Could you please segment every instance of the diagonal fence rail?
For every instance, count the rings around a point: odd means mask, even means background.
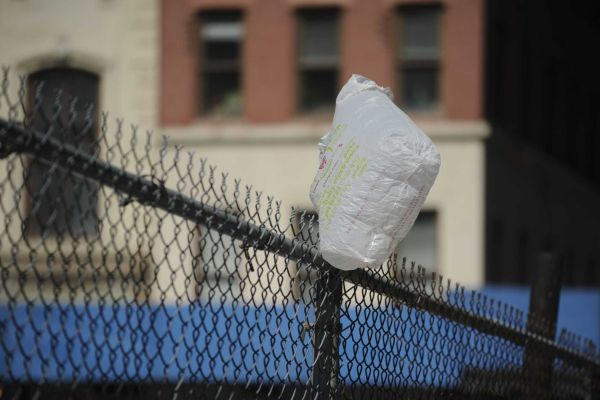
[[[59,92],[49,95],[41,85],[28,92],[23,83],[16,103],[9,102],[6,70],[3,86],[5,118],[0,120],[0,153],[4,171],[0,177],[0,211],[8,227],[0,236],[0,266],[3,278],[0,293],[1,360],[0,377],[8,392],[21,396],[61,396],[76,391],[100,397],[283,398],[415,398],[446,397],[475,398],[527,396],[537,398],[588,398],[598,391],[599,359],[593,344],[564,331],[556,341],[538,333],[551,322],[523,313],[416,268],[392,259],[378,270],[337,271],[321,259],[318,250],[318,220],[292,211],[286,223],[280,204],[269,198],[264,208],[260,196],[236,181],[231,189],[203,159],[196,169],[192,153],[183,164],[181,150],[164,144],[155,152],[152,137],[134,131],[127,137],[120,121],[111,135],[106,116],[96,117]]]

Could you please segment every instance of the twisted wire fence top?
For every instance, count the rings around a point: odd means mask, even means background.
[[[6,224],[0,235],[0,382],[6,391],[22,398],[82,393],[82,397],[221,398],[374,398],[487,397],[512,398],[518,393],[538,397],[589,398],[598,388],[599,357],[594,343],[563,330],[555,341],[534,333],[550,329],[547,322],[443,279],[395,256],[377,270],[336,271],[320,258],[318,247],[318,216],[285,208],[281,203],[220,171],[205,160],[148,132],[95,110],[92,96],[75,98],[73,87],[22,77],[17,85],[9,69],[3,68],[0,99],[0,213]]]

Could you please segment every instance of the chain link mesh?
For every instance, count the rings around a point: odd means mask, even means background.
[[[591,398],[598,395],[600,363],[595,345],[563,330],[555,341],[535,333],[548,328],[545,321],[453,284],[395,256],[377,270],[344,272],[333,270],[318,253],[318,221],[316,215],[284,209],[279,201],[251,189],[189,152],[121,120],[111,123],[106,114],[98,114],[91,104],[80,102],[67,90],[22,78],[19,85],[8,85],[12,73],[4,67],[0,97],[0,213],[6,224],[0,235],[0,389],[6,398],[23,399],[58,398],[266,398],[297,399],[320,398],[358,399],[375,398]]]

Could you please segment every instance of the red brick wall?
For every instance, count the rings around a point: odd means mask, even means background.
[[[260,0],[247,10],[245,22],[246,36],[244,64],[244,80],[245,108],[244,113],[247,119],[253,122],[269,122],[282,121],[291,118],[295,111],[296,88],[295,83],[295,22],[293,12],[285,2],[278,0]]]
[[[162,124],[180,124],[190,122],[195,114],[196,104],[196,89],[197,85],[196,74],[197,68],[195,54],[197,46],[192,41],[189,23],[192,16],[192,11],[186,2],[176,2],[165,0],[162,5],[161,44],[161,66],[160,119]]]
[[[161,124],[185,124],[197,120],[198,72],[196,14],[203,9],[234,8],[243,11],[246,33],[243,51],[243,69],[242,80],[244,100],[244,119],[249,122],[276,122],[288,120],[295,116],[296,108],[295,8],[304,5],[336,5],[342,9],[341,46],[341,84],[353,73],[363,74],[382,84],[395,88],[395,8],[400,4],[432,2],[421,0],[162,0],[161,63]],[[443,107],[443,117],[453,119],[474,119],[483,117],[483,0],[442,0],[443,7],[441,96]]]
[[[395,87],[394,42],[394,25],[395,18],[394,7],[386,0],[363,0],[351,2],[343,11],[341,44],[342,56],[342,64],[341,73],[342,85],[354,73],[366,76],[382,85]]]
[[[464,119],[474,119],[483,117],[483,105],[484,19],[483,0],[446,0],[443,15],[443,22],[442,49],[443,53],[442,66],[442,102],[447,118]]]

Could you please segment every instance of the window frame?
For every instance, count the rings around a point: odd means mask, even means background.
[[[296,113],[302,116],[311,116],[323,114],[329,115],[333,113],[334,102],[326,109],[319,105],[312,107],[307,107],[305,103],[305,73],[319,71],[333,72],[334,76],[335,91],[336,95],[340,87],[341,63],[342,25],[343,21],[341,8],[336,6],[309,6],[297,8],[294,15],[296,32],[295,51],[296,104]],[[330,13],[333,17],[335,25],[336,43],[336,52],[335,57],[330,60],[312,61],[307,62],[302,59],[301,48],[302,50],[302,32],[303,26],[308,15],[319,13]],[[335,103],[335,94],[333,100]]]
[[[240,290],[240,282],[243,277],[243,270],[244,262],[251,264],[252,260],[247,259],[242,241],[234,238],[228,235],[219,233],[216,229],[209,228],[204,225],[198,224],[193,230],[196,240],[193,242],[196,246],[190,246],[190,249],[194,248],[197,253],[191,252],[192,261],[191,263],[192,269],[191,274],[195,284],[193,295],[195,299],[203,299],[209,291],[214,290],[222,285],[227,285],[232,278],[234,283],[230,287],[235,287],[234,291],[234,297],[238,295],[235,290]],[[235,265],[235,270],[225,274],[222,266],[215,271],[214,268],[208,268],[205,272],[205,265],[211,265],[205,262],[204,257],[205,248],[203,245],[203,239],[207,237],[213,237],[210,235],[218,235],[220,241],[211,241],[213,246],[217,245],[224,236],[231,240],[231,245],[226,247],[234,253],[228,257],[232,257]],[[236,216],[243,219],[243,213],[239,209],[227,207],[227,212]],[[204,300],[210,300],[209,297]]]
[[[434,2],[419,4],[419,3],[403,5],[398,7],[395,14],[395,27],[394,63],[395,65],[394,72],[396,76],[397,100],[397,104],[403,109],[413,114],[430,115],[440,115],[443,111],[443,84],[442,80],[443,74],[444,44],[443,38],[444,26],[444,6],[440,3]],[[438,50],[436,57],[416,57],[408,59],[403,55],[403,38],[404,21],[408,13],[422,10],[427,10],[437,13],[437,38]],[[429,107],[421,109],[408,104],[404,95],[404,77],[405,71],[419,71],[430,68],[436,70],[435,102]]]
[[[71,229],[67,226],[64,231],[48,230],[44,230],[42,226],[33,226],[32,210],[34,205],[33,196],[36,190],[32,186],[31,180],[32,178],[31,171],[36,159],[31,156],[26,156],[24,163],[26,177],[25,216],[23,227],[25,236],[36,238],[44,235],[48,237],[61,238],[65,237],[76,238],[84,236],[92,237],[96,237],[100,235],[100,227],[99,210],[100,204],[99,187],[96,183],[95,198],[95,203],[93,208],[94,214],[95,226],[93,230],[88,231],[86,230],[73,234]],[[98,73],[85,68],[75,67],[68,64],[59,63],[46,66],[31,71],[27,74],[26,83],[27,87],[26,112],[28,123],[33,123],[35,102],[34,95],[36,92],[36,82],[34,78],[36,75],[55,70],[62,70],[85,74],[95,79],[95,83],[96,91],[94,113],[93,117],[95,122],[93,129],[93,140],[90,142],[96,152],[99,148],[98,138],[99,132],[99,122],[101,87],[101,75]],[[67,93],[66,99],[77,99],[77,96]],[[42,108],[42,117],[47,118]],[[68,82],[71,78],[64,80]]]
[[[197,78],[198,76],[196,104],[196,116],[202,119],[221,118],[232,119],[244,117],[244,86],[243,82],[244,76],[245,34],[245,14],[243,10],[239,9],[210,9],[200,11],[196,16],[197,38],[196,55],[198,63]],[[238,41],[239,53],[236,61],[225,60],[219,61],[210,61],[207,63],[205,58],[207,42],[203,37],[203,27],[207,18],[219,19],[220,17],[224,19],[235,16],[241,25],[242,32]],[[212,112],[207,108],[207,75],[224,74],[227,73],[237,73],[238,88],[240,99],[240,107],[239,112],[231,115]]]
[[[420,266],[424,268],[426,272],[425,279],[430,280],[432,276],[432,273],[439,274],[440,266],[440,252],[439,252],[441,240],[439,225],[440,225],[440,210],[433,208],[425,208],[420,210],[420,212],[415,221],[415,225],[419,216],[426,214],[430,215],[433,221],[434,239],[433,248],[434,246],[434,265],[424,265],[420,264],[420,260],[414,260],[407,257],[406,260],[406,265],[410,266],[413,261],[416,266]],[[396,270],[393,274],[397,280],[402,281],[402,277],[400,272],[402,268],[404,255],[400,254],[399,251],[402,241],[400,241],[395,248],[394,252],[397,256],[397,261]],[[410,233],[410,230],[407,234],[407,237]],[[406,272],[410,273],[408,268]],[[408,279],[409,275],[404,278]]]

